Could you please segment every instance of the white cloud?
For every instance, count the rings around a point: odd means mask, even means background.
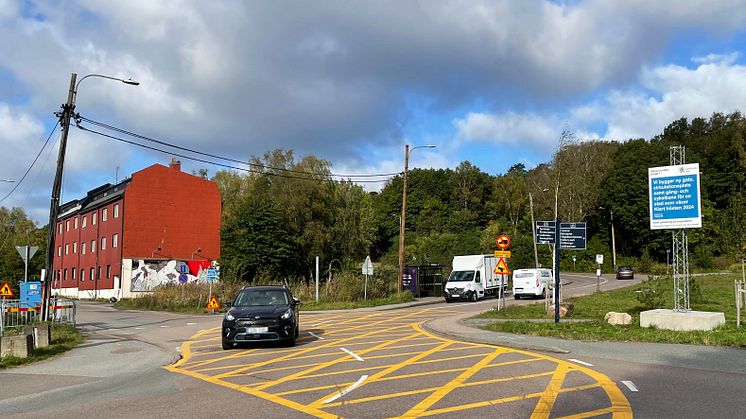
[[[457,138],[467,141],[477,141],[507,144],[521,144],[531,147],[537,148],[553,144],[556,140],[559,127],[543,117],[535,114],[519,114],[512,111],[497,115],[481,113],[469,113],[464,118],[455,120],[454,125],[457,129]]]

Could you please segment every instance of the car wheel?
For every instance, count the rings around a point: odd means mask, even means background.
[[[296,326],[295,331],[295,338],[298,338],[299,334],[299,326]]]
[[[222,337],[221,341],[223,350],[228,350],[233,348],[233,344],[226,339]]]
[[[447,303],[451,303],[452,301],[453,300],[447,297],[445,297],[445,302]]]
[[[477,297],[477,292],[475,291],[474,290],[471,294],[470,299],[472,302],[476,302],[478,298]]]
[[[286,346],[290,347],[294,347],[296,343],[296,336],[295,334],[291,334],[291,336],[287,339],[286,344]]]
[[[546,289],[545,287],[542,291],[542,294],[540,296],[541,299],[545,299],[546,297]]]
[[[520,300],[520,295],[514,294],[514,299],[516,300]]]

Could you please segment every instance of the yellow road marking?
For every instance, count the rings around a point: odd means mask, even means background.
[[[550,415],[555,402],[569,369],[567,365],[560,364],[557,367],[545,389],[543,394],[537,404],[531,416],[532,419],[541,419],[548,418]]]

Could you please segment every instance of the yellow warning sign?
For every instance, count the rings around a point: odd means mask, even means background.
[[[5,282],[0,289],[0,297],[13,297],[15,296],[13,291],[8,282]]]
[[[510,274],[510,271],[506,263],[505,258],[499,258],[494,270],[495,275],[496,274]]]
[[[500,250],[498,251],[494,251],[494,257],[497,258],[511,258],[512,253],[510,252],[512,251],[504,251]]]
[[[206,309],[210,310],[214,310],[222,308],[221,307],[221,306],[217,299],[213,294],[206,307]]]

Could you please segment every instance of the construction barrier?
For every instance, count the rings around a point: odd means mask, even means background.
[[[2,299],[0,302],[0,336],[5,328],[13,328],[33,325],[41,322],[41,317],[42,305],[28,306],[17,299]],[[55,323],[65,323],[75,325],[76,310],[75,301],[64,298],[53,298],[49,306],[50,322]]]

